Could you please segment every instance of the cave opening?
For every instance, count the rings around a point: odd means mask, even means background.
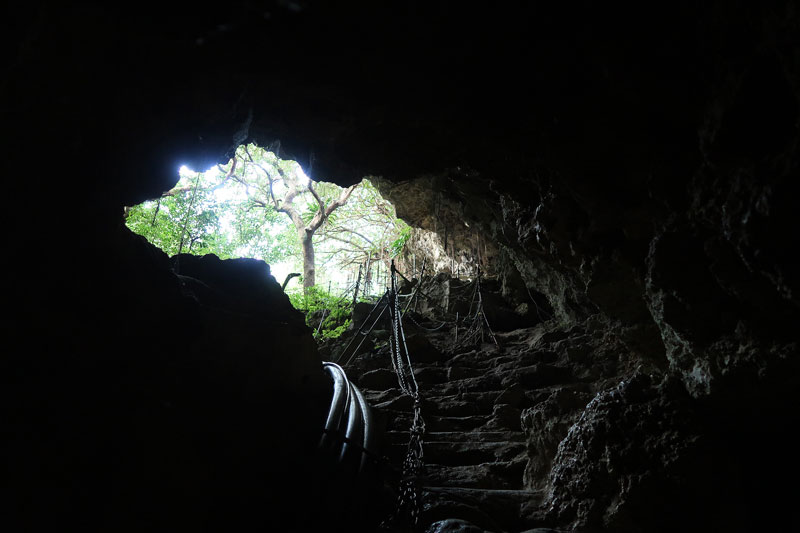
[[[318,339],[338,338],[352,323],[351,316],[357,303],[375,303],[388,288],[393,263],[406,283],[416,283],[424,276],[431,282],[442,286],[426,303],[415,302],[428,312],[441,307],[445,314],[459,305],[450,299],[450,289],[472,282],[478,274],[492,273],[493,266],[485,251],[489,246],[469,223],[442,207],[441,195],[431,196],[435,220],[432,230],[411,226],[398,216],[394,205],[380,190],[388,184],[379,177],[369,176],[347,187],[309,178],[299,163],[253,144],[239,146],[229,161],[198,172],[183,164],[178,171],[178,181],[160,196],[123,209],[126,226],[172,257],[174,271],[180,275],[182,255],[202,256],[213,255],[220,259],[247,258],[265,261],[270,275],[279,283],[295,308],[304,312]],[[547,307],[531,300],[539,313]],[[413,199],[424,204],[429,199]],[[406,196],[402,191],[394,198]]]
[[[172,257],[185,253],[195,255],[213,254],[222,259],[238,257],[260,259],[269,264],[271,273],[292,296],[314,288],[331,295],[344,295],[363,276],[359,283],[363,297],[373,296],[386,283],[389,261],[402,254],[413,229],[396,216],[394,207],[366,177],[350,187],[310,179],[296,161],[279,158],[275,153],[251,144],[240,146],[227,164],[219,164],[204,171],[196,171],[181,165],[177,183],[159,197],[125,209],[126,225]]]

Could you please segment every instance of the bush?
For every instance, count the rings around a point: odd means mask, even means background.
[[[293,306],[305,314],[307,325],[313,329],[315,338],[324,339],[331,339],[338,338],[350,326],[352,311],[352,299],[347,295],[333,295],[318,287],[311,287],[305,292],[300,291],[289,293],[289,297]],[[324,315],[321,326],[319,322]]]

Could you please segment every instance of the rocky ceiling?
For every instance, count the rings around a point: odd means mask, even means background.
[[[224,496],[213,479],[242,480],[197,468],[173,468],[172,457],[197,465],[235,450],[250,459],[258,454],[240,443],[254,437],[228,418],[260,416],[256,395],[246,409],[239,408],[248,365],[194,357],[226,343],[217,327],[231,315],[203,315],[204,326],[188,348],[181,340],[193,339],[198,318],[163,257],[124,231],[122,207],[157,195],[176,181],[181,163],[202,169],[226,159],[236,145],[247,140],[299,161],[313,178],[335,181],[343,186],[369,174],[383,177],[383,189],[401,203],[403,191],[416,188],[447,207],[453,225],[466,222],[498,247],[498,271],[522,288],[544,295],[564,326],[595,316],[630,333],[632,363],[661,372],[718,425],[710,435],[699,432],[709,452],[730,444],[735,457],[745,456],[737,498],[754,501],[754,516],[778,526],[787,523],[780,507],[792,504],[797,490],[785,488],[783,471],[797,476],[797,460],[786,438],[798,417],[798,118],[800,106],[800,9],[795,2],[674,2],[655,8],[601,2],[478,4],[469,8],[455,3],[224,1],[210,6],[184,2],[95,4],[28,2],[4,6],[2,95],[6,239],[6,307],[12,312],[10,344],[3,365],[5,418],[19,459],[13,466],[22,516],[48,524],[45,514],[113,524],[127,497],[148,509],[148,499],[122,483],[111,484],[122,496],[109,495],[97,488],[108,481],[108,474],[135,477],[137,490],[170,465],[171,478],[154,495],[156,518],[185,516],[160,508],[188,477]],[[238,438],[233,445],[196,418],[201,405]],[[178,500],[179,507],[203,522],[202,489]],[[581,420],[590,436],[602,430],[605,414],[595,410]],[[313,347],[299,369],[314,396]],[[407,205],[408,222],[425,226],[426,209]],[[559,486],[565,499],[580,499],[581,490],[567,480]],[[183,397],[187,413],[169,413],[167,397]],[[256,439],[276,453],[286,451],[259,433]],[[574,441],[576,464],[592,465]],[[160,439],[174,456],[155,451]],[[131,516],[131,531],[147,519]],[[313,406],[298,407],[298,414],[315,413]],[[91,503],[99,493],[109,507]]]

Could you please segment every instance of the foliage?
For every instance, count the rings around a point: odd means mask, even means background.
[[[320,242],[329,244],[320,246],[326,256],[326,262],[335,264],[341,268],[365,263],[369,261],[385,261],[397,255],[410,236],[410,227],[396,217],[394,207],[384,199],[368,179],[364,179],[358,189],[354,191],[351,200],[330,217],[328,225],[321,231]],[[408,237],[403,238],[404,233],[408,233]],[[395,246],[399,247],[395,254]]]
[[[298,254],[299,245],[295,234],[286,231],[278,214],[270,210],[256,210],[247,196],[239,191],[219,187],[225,175],[215,168],[203,173],[199,173],[183,170],[176,186],[157,200],[151,200],[128,209],[126,223],[131,230],[141,235],[170,255],[174,255],[180,252],[198,255],[212,253],[223,259],[244,256],[262,259],[270,263]]]
[[[411,231],[411,227],[406,225],[406,226],[402,228],[398,237],[398,238],[393,241],[390,246],[391,254],[392,258],[396,257],[401,254],[404,248],[411,237],[412,233]]]
[[[351,322],[352,309],[352,299],[348,293],[343,296],[333,295],[318,287],[312,287],[305,291],[290,292],[289,297],[293,306],[305,313],[307,324],[313,329],[315,338],[329,339],[337,338],[346,331]],[[320,319],[324,316],[320,327]]]
[[[230,172],[234,179],[244,185],[249,195],[252,187],[258,193],[251,196],[256,205],[266,208],[271,208],[287,216],[295,230],[302,246],[303,276],[303,285],[305,290],[316,285],[316,262],[314,236],[319,229],[328,223],[331,215],[348,202],[357,184],[343,189],[333,186],[318,190],[313,181],[304,175],[298,165],[279,160],[275,155],[253,146],[241,146],[237,152],[237,157],[233,161]],[[245,169],[249,167],[258,169],[249,179]],[[338,189],[338,195],[328,197],[324,192]],[[237,161],[241,161],[239,167],[243,170],[238,174],[234,172]]]

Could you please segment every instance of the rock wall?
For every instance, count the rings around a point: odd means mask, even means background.
[[[407,255],[412,254],[416,257],[417,269],[425,261],[428,273],[445,272],[453,276],[476,277],[480,268],[485,274],[494,275],[498,250],[495,241],[486,238],[486,231],[475,225],[481,220],[491,219],[494,206],[485,201],[486,183],[471,172],[455,169],[441,175],[425,176],[396,183],[382,178],[375,178],[374,182],[384,196],[395,205],[397,216],[413,225],[412,235],[407,243],[404,259],[408,262]]]
[[[173,258],[173,265],[165,254],[128,230],[120,220],[105,242],[95,243],[100,254],[61,261],[97,260],[79,272],[50,258],[51,277],[26,290],[26,300],[11,300],[16,309],[9,347],[3,360],[5,445],[9,457],[5,478],[13,490],[5,522],[13,529],[45,530],[83,524],[93,530],[139,531],[153,527],[178,530],[267,527],[276,519],[296,521],[296,492],[320,490],[306,480],[326,465],[314,452],[321,430],[329,387],[322,375],[314,342],[301,314],[293,309],[264,262],[246,259],[222,261],[213,256]],[[268,500],[277,504],[269,517],[260,509]]]

